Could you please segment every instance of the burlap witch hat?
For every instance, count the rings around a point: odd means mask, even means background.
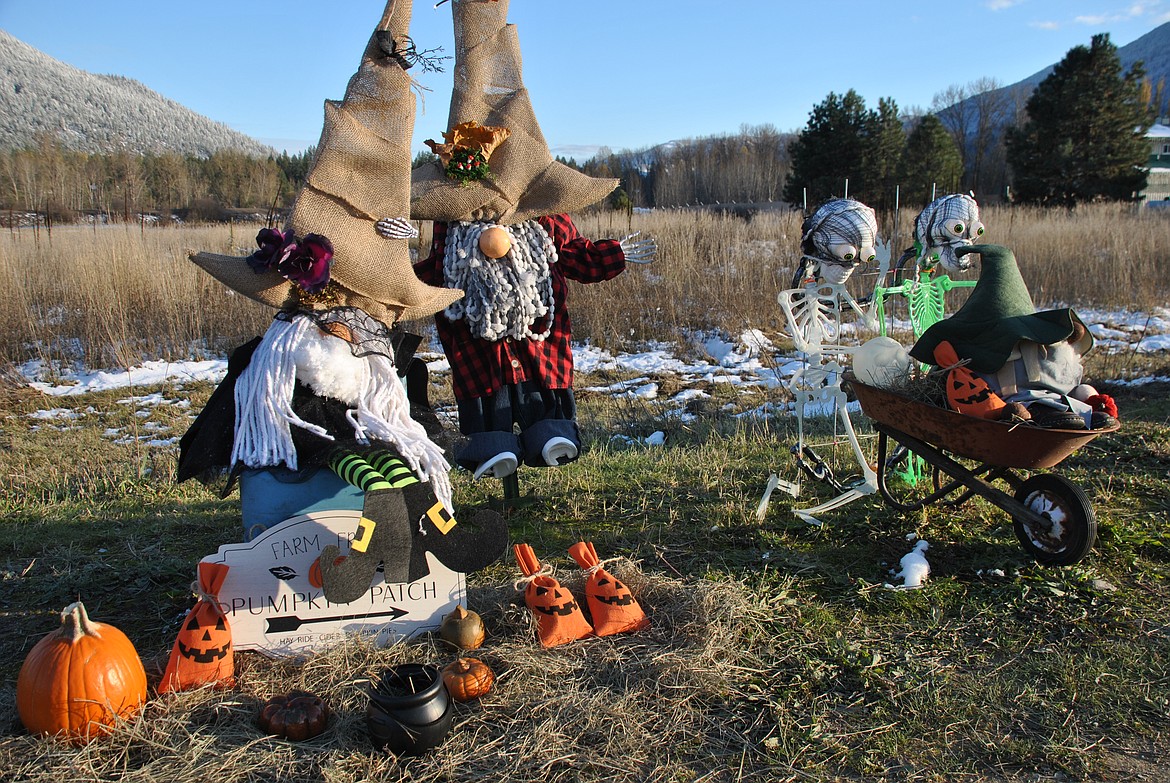
[[[297,198],[287,227],[267,256],[274,261],[281,256],[281,240],[300,244],[308,234],[326,238],[333,251],[328,281],[320,291],[310,293],[277,270],[275,263],[263,268],[256,259],[201,252],[189,255],[192,260],[229,288],[274,308],[356,306],[387,324],[430,316],[462,297],[460,290],[434,287],[422,283],[413,272],[407,240],[383,238],[374,227],[381,218],[405,218],[409,216],[411,144],[416,107],[405,55],[413,0],[389,0],[379,23],[364,52],[359,69],[349,81],[343,101],[326,101],[324,127],[307,181]]]
[[[619,180],[590,177],[554,160],[543,136],[522,79],[520,48],[515,26],[506,23],[509,0],[451,0],[455,39],[454,86],[447,128],[453,130],[466,123],[505,129],[509,135],[492,151],[487,163],[491,172],[481,179],[465,182],[448,176],[442,163],[427,164],[413,171],[411,210],[412,218],[443,221],[492,220],[508,225],[544,215],[576,211],[600,201],[616,188]]]

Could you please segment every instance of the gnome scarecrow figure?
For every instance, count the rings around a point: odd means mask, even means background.
[[[896,286],[884,287],[888,275],[880,275],[872,300],[881,335],[886,333],[886,299],[898,296],[904,297],[915,338],[920,337],[925,330],[944,317],[946,293],[955,288],[966,288],[975,286],[974,280],[952,280],[951,274],[966,272],[972,266],[968,256],[955,253],[958,248],[970,246],[984,235],[985,228],[979,217],[978,203],[971,195],[951,194],[936,198],[916,216],[913,233],[913,245],[904,252],[891,274],[896,274],[914,261],[913,273]]]
[[[1082,383],[1081,357],[1093,347],[1093,337],[1073,310],[1064,308],[1037,312],[1011,250],[997,245],[958,247],[956,255],[978,254],[982,257],[980,276],[969,298],[955,314],[930,326],[911,348],[910,355],[922,362],[936,365],[950,373],[946,384],[962,385],[963,393],[949,395],[952,408],[986,418],[1016,417],[1041,427],[1074,430],[1111,428],[1117,424],[1113,400]]]
[[[831,485],[840,493],[827,502],[794,512],[807,519],[876,491],[876,474],[862,453],[846,407],[847,397],[841,386],[841,372],[857,346],[842,344],[843,316],[851,312],[864,321],[866,313],[845,287],[848,280],[860,264],[874,261],[877,255],[878,233],[874,210],[853,199],[837,198],[823,203],[802,222],[801,258],[793,278],[793,288],[779,292],[778,299],[796,349],[804,354],[804,365],[791,379],[789,387],[794,396],[798,428],[798,443],[791,450],[802,473]],[[804,421],[817,410],[837,416],[859,464],[861,476],[855,481],[839,481],[806,441]],[[775,479],[769,479],[769,487],[775,486]]]
[[[522,79],[519,46],[514,26],[506,23],[508,0],[451,0],[455,34],[454,90],[443,144],[427,140],[440,159],[413,171],[411,217],[435,222],[431,255],[414,265],[420,279],[428,284],[465,291],[465,296],[435,315],[437,333],[450,362],[461,431],[468,439],[454,459],[476,477],[510,478],[521,462],[532,467],[558,466],[576,460],[582,449],[572,388],[571,324],[567,308],[568,280],[589,284],[609,280],[625,270],[627,262],[650,262],[657,250],[653,239],[591,240],[580,235],[568,214],[600,201],[618,185],[616,180],[589,177],[554,160],[541,133]]]
[[[190,259],[232,290],[279,310],[266,334],[234,351],[227,376],[182,440],[178,479],[229,474],[225,495],[240,474],[243,505],[247,477],[282,474],[275,500],[304,483],[325,494],[350,490],[359,495],[363,516],[348,557],[327,546],[319,561],[325,598],[345,604],[367,591],[380,563],[388,583],[412,581],[426,574],[425,549],[455,571],[473,571],[504,554],[507,527],[498,515],[484,511],[470,524],[455,524],[448,457],[413,417],[403,378],[416,340],[404,332],[400,322],[427,317],[459,300],[462,291],[425,285],[413,272],[406,239],[414,234],[409,220],[410,143],[415,108],[408,68],[410,0],[390,0],[341,101],[325,103],[325,124],[315,161],[284,230],[264,229],[257,235],[258,250],[245,257],[193,252]]]

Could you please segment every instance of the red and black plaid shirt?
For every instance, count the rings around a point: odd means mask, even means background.
[[[465,321],[448,319],[442,312],[435,315],[437,332],[451,366],[453,391],[457,400],[464,400],[492,395],[502,386],[532,380],[547,389],[566,389],[572,386],[571,326],[567,306],[567,278],[582,283],[595,283],[611,279],[625,270],[626,262],[618,240],[607,239],[593,242],[581,235],[567,214],[538,217],[538,222],[549,234],[558,254],[558,262],[551,265],[554,311],[550,334],[544,341],[505,339],[494,341],[473,337]],[[434,222],[431,256],[413,265],[420,280],[434,286],[447,286],[443,271],[447,223]]]

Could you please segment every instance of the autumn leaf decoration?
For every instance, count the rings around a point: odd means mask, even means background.
[[[492,126],[480,126],[475,120],[457,124],[452,130],[443,133],[444,143],[440,144],[430,139],[424,142],[440,159],[447,176],[462,183],[480,180],[490,175],[488,161],[494,150],[511,134],[507,128]]]

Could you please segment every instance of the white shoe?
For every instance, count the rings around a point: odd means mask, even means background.
[[[515,472],[519,463],[517,455],[512,452],[503,452],[484,461],[473,473],[473,478],[478,479],[486,475],[501,479]]]
[[[557,436],[547,441],[542,450],[542,456],[548,466],[559,466],[575,459],[578,454],[578,447],[573,442],[566,438]]]

